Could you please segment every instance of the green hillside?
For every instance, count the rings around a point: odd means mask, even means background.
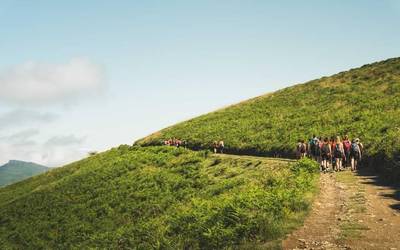
[[[368,162],[381,169],[400,172],[400,57],[370,64],[351,70],[290,87],[231,106],[170,127],[153,134],[137,142],[138,144],[151,145],[160,144],[163,140],[174,137],[187,140],[190,148],[209,148],[213,141],[223,139],[227,147],[226,152],[256,155],[279,155],[289,157],[294,155],[293,150],[298,139],[309,139],[314,133],[323,136],[343,135],[348,134],[351,138],[360,137],[366,148],[366,154],[369,158]]]
[[[307,160],[296,162],[282,160],[252,157],[218,156],[210,155],[204,151],[197,152],[169,147],[151,147],[122,146],[116,148],[15,184],[0,189],[0,249],[221,249],[226,247],[247,244],[263,244],[267,241],[276,239],[300,223],[306,212],[316,185],[318,168],[314,162]]]
[[[30,177],[44,172],[48,170],[48,168],[44,166],[30,162],[26,162],[13,160],[11,160],[6,164],[0,167],[0,187],[3,186],[11,184],[15,182],[23,180]]]

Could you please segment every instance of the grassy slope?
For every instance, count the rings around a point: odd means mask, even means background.
[[[400,58],[395,58],[354,69],[291,87],[260,97],[172,126],[138,141],[139,144],[153,145],[171,137],[187,139],[191,148],[209,148],[213,141],[221,139],[225,141],[228,152],[251,154],[281,155],[292,156],[296,141],[300,138],[308,139],[314,134],[325,136],[340,135],[347,134],[352,137],[360,137],[366,147],[368,156],[379,160],[379,167],[383,168],[382,159],[386,163],[385,167],[393,171],[400,168],[400,69]]]
[[[136,147],[120,146],[120,147],[29,179],[0,189],[0,246],[4,249],[33,249],[48,248],[52,249],[89,248],[127,248],[150,249],[154,248],[173,249],[192,248],[215,249],[243,243],[250,241],[255,242],[275,239],[280,236],[304,214],[310,202],[308,194],[314,189],[317,175],[314,163],[309,161],[294,163],[289,161],[251,157],[222,157],[210,156],[204,151],[197,152],[166,147]]]
[[[27,162],[16,161],[12,161],[0,167],[0,187],[3,186],[19,181],[44,172],[48,170],[48,168],[44,166],[33,163]]]

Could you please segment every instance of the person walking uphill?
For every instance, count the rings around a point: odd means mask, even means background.
[[[336,137],[332,136],[329,141],[331,148],[331,154],[330,163],[332,167],[333,170],[336,163],[336,159],[333,154],[334,152],[336,142],[335,144],[335,138]]]
[[[314,160],[318,161],[319,147],[319,139],[314,134],[313,136],[309,142],[309,154]]]
[[[351,169],[352,171],[356,171],[359,163],[361,161],[362,155],[362,147],[363,147],[358,138],[352,141],[350,152],[351,165]]]
[[[335,142],[334,149],[335,167],[335,171],[339,171],[342,170],[342,161],[345,154],[344,151],[343,145],[339,136],[337,136]]]
[[[297,157],[300,159],[306,156],[307,150],[307,146],[304,142],[304,140],[299,140],[299,141],[297,145],[296,151],[297,153]]]
[[[216,141],[214,141],[212,147],[213,145],[213,150],[214,154],[216,154],[218,150],[218,142]]]
[[[343,165],[345,166],[343,167],[349,167],[350,165],[350,157],[351,143],[347,135],[344,138],[344,139],[342,143],[343,143],[343,147],[345,156],[345,160]]]
[[[222,155],[224,152],[224,146],[225,148],[224,143],[224,141],[222,140],[220,140],[218,144],[219,150],[219,151]]]
[[[329,166],[329,163],[331,159],[332,153],[331,146],[328,138],[326,137],[323,142],[321,149],[321,161],[322,169],[325,173],[326,172]]]

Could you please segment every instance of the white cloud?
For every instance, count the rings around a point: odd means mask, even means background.
[[[0,129],[8,127],[16,127],[29,124],[29,125],[41,123],[46,123],[51,122],[57,119],[57,115],[50,113],[45,113],[32,110],[22,109],[17,109],[0,115]]]
[[[0,165],[2,165],[10,160],[18,160],[29,161],[52,167],[61,166],[67,163],[78,160],[86,156],[88,152],[84,152],[80,149],[86,138],[84,137],[77,137],[73,135],[63,136],[54,136],[44,142],[36,141],[35,136],[39,134],[39,130],[35,129],[26,129],[10,135],[4,136],[0,136]]]
[[[59,146],[74,145],[78,145],[84,142],[85,138],[83,137],[81,137],[79,138],[73,135],[69,135],[65,136],[56,136],[49,139],[45,144],[47,146]]]
[[[0,141],[5,141],[17,143],[24,142],[36,135],[39,134],[39,130],[37,129],[28,129],[17,132],[11,135],[5,136],[0,136]]]
[[[0,101],[11,103],[24,104],[40,104],[64,102],[79,97],[83,97],[94,93],[98,93],[104,87],[105,75],[102,67],[84,58],[75,58],[64,64],[53,64],[33,62],[28,62],[14,66],[8,69],[0,71]]]

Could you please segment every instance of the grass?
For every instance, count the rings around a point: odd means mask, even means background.
[[[356,222],[345,222],[340,225],[341,234],[340,235],[340,239],[344,240],[345,239],[360,239],[362,235],[362,232],[366,230],[368,230],[370,229],[366,226]]]
[[[339,240],[343,241],[351,239],[358,239],[362,237],[362,232],[369,229],[368,227],[362,224],[362,222],[357,221],[357,215],[366,213],[366,203],[365,190],[362,186],[358,181],[357,177],[349,171],[340,172],[335,175],[337,180],[338,181],[346,185],[346,188],[351,194],[346,202],[346,208],[343,215],[347,218],[340,223],[340,231]]]
[[[325,136],[343,135],[348,134],[351,138],[360,137],[365,146],[365,156],[368,162],[395,179],[400,177],[400,58],[394,58],[336,74],[329,77],[325,77],[284,89],[237,104],[175,125],[164,129],[138,141],[142,145],[159,145],[163,140],[175,137],[187,140],[190,148],[201,149],[209,149],[213,141],[223,139],[226,147],[226,151],[231,153],[269,156],[280,155],[286,157],[293,157],[296,143],[299,138],[308,139],[314,134]]]
[[[196,152],[168,147],[151,147],[122,146],[69,165],[0,189],[0,246],[4,249],[118,249],[243,249],[250,245],[260,247],[266,244],[275,247],[279,243],[278,239],[294,227],[300,224],[308,209],[317,182],[318,168],[314,162],[307,160],[297,162],[253,157],[215,156],[203,151]]]

